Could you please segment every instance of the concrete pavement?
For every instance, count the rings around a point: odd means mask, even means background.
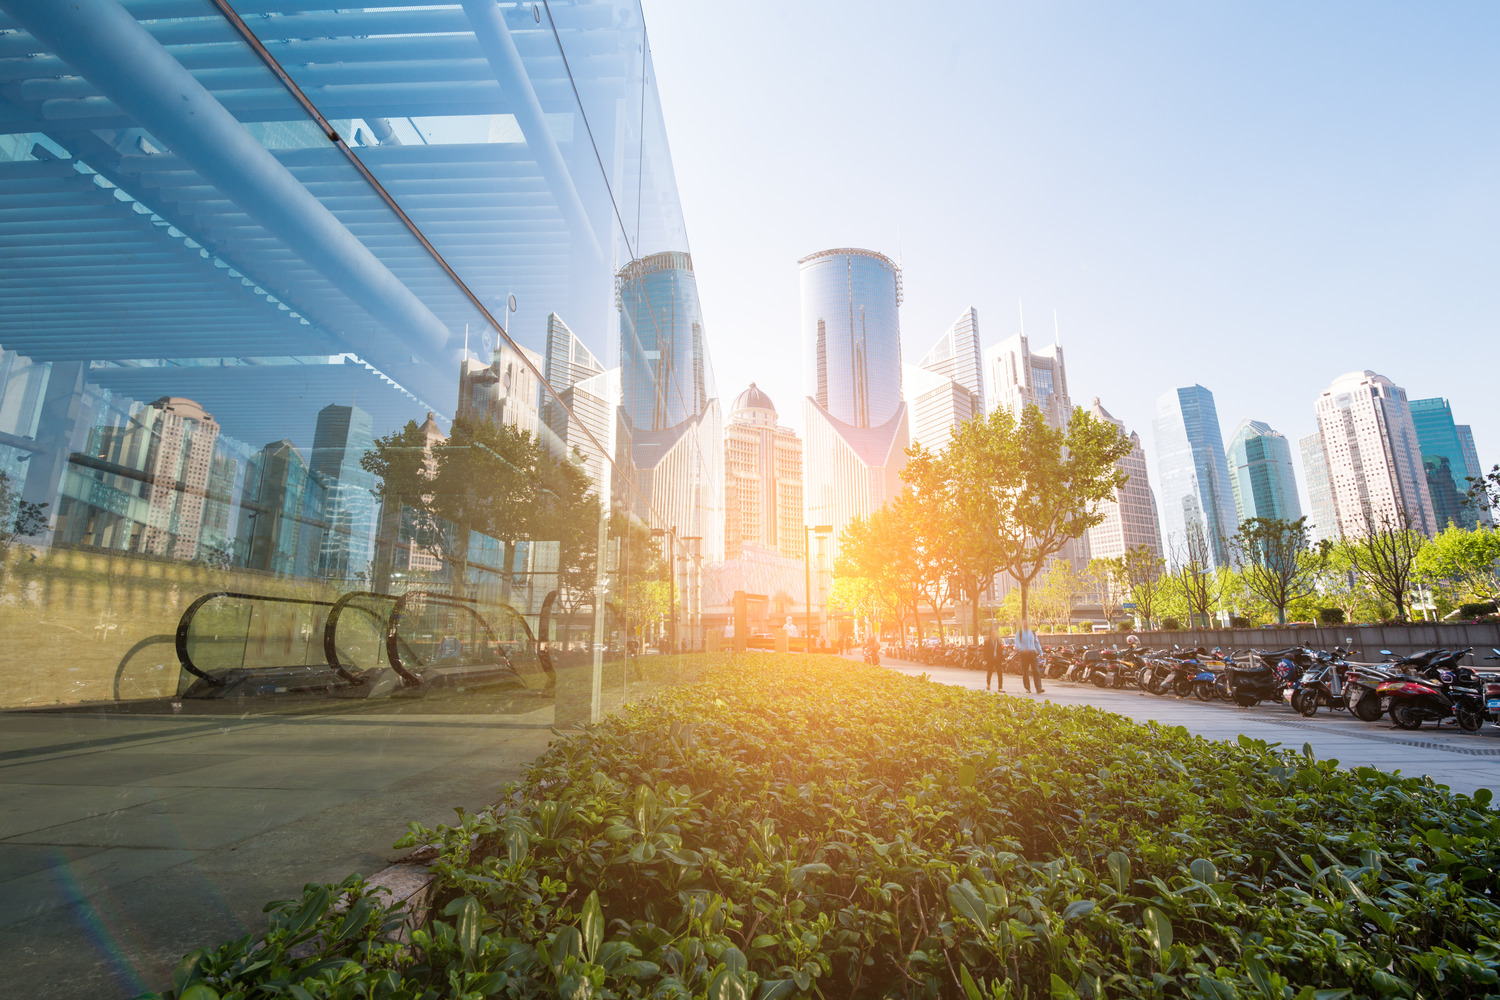
[[[1488,725],[1478,734],[1464,734],[1449,724],[1437,729],[1429,723],[1417,731],[1397,731],[1388,720],[1365,724],[1345,713],[1321,710],[1312,718],[1303,718],[1286,706],[1264,705],[1245,710],[1225,703],[1152,696],[1135,690],[1114,690],[1047,679],[1044,695],[1026,694],[1018,675],[1005,676],[1005,693],[1011,697],[1040,698],[1059,705],[1091,705],[1140,721],[1182,726],[1209,739],[1232,740],[1242,734],[1298,750],[1308,743],[1318,758],[1338,760],[1344,766],[1370,766],[1407,775],[1427,775],[1437,782],[1467,795],[1482,787],[1500,791],[1500,728]],[[925,673],[935,681],[984,691],[984,673],[958,668],[915,664],[886,658],[887,668],[913,676]]]

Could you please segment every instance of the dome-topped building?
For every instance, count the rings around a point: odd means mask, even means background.
[[[734,401],[725,433],[726,557],[738,558],[746,545],[758,546],[799,560],[803,555],[802,442],[792,430],[778,425],[776,409],[770,397],[753,382]]]
[[[770,397],[752,381],[747,389],[741,392],[736,398],[731,409],[731,419],[749,423],[758,426],[775,426],[778,418],[777,411]]]

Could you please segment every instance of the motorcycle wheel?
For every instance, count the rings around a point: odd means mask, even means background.
[[[1092,674],[1090,679],[1095,686],[1102,689],[1109,686],[1109,678],[1107,674],[1097,671]]]
[[[1294,693],[1291,704],[1293,709],[1305,717],[1311,717],[1315,715],[1318,707],[1317,697],[1313,691],[1302,690]]]
[[[1415,707],[1405,700],[1398,700],[1390,707],[1390,716],[1396,728],[1404,730],[1415,730],[1420,729],[1423,721],[1423,716]]]
[[[1137,674],[1137,681],[1138,685],[1142,691],[1152,691],[1153,673],[1150,667],[1145,667]]]
[[[1349,710],[1354,717],[1366,722],[1374,722],[1380,719],[1379,698],[1372,692],[1366,692],[1364,695],[1348,703]]]
[[[1484,715],[1483,711],[1469,706],[1461,705],[1456,708],[1456,717],[1459,728],[1466,732],[1477,732],[1482,728],[1484,721]]]
[[[1215,686],[1211,682],[1201,681],[1197,681],[1194,685],[1194,694],[1200,701],[1207,702],[1213,701],[1216,696]]]
[[[1234,694],[1233,698],[1234,702],[1240,707],[1245,708],[1253,707],[1259,703],[1260,699],[1248,693],[1241,692]]]
[[[1184,698],[1188,696],[1192,693],[1193,681],[1185,676],[1180,676],[1174,679],[1171,688],[1173,694],[1180,698]]]

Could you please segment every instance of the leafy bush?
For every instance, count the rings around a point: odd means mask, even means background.
[[[1318,621],[1322,624],[1329,625],[1343,624],[1345,621],[1345,612],[1340,608],[1323,607],[1318,609],[1317,614]]]
[[[1230,616],[1229,621],[1229,626],[1236,629],[1247,628],[1251,628],[1251,623],[1248,618],[1241,616]]]
[[[1162,620],[1161,625],[1161,629],[1167,631],[1176,631],[1182,628],[1181,622],[1177,619],[1173,617],[1167,617]]]
[[[845,997],[1057,998],[1164,997],[1336,1000],[1342,996],[1456,998],[1500,993],[1499,821],[1486,790],[1471,798],[1363,766],[1352,771],[1244,737],[1227,744],[1097,711],[990,696],[832,659],[751,654],[551,747],[498,805],[437,831],[414,827],[404,842],[438,844],[439,915],[404,944],[389,936],[379,908],[317,917],[318,950],[298,968],[273,955],[259,968],[255,949],[192,955],[179,972],[176,1000],[265,997],[336,998]],[[279,916],[307,931],[309,919]]]
[[[1489,615],[1495,614],[1497,610],[1496,602],[1492,601],[1482,602],[1465,603],[1459,606],[1457,618],[1466,619],[1477,619]]]

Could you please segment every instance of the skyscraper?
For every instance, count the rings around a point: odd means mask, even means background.
[[[725,559],[738,559],[747,544],[779,552],[783,556],[801,559],[805,545],[802,472],[802,442],[791,429],[779,426],[776,411],[768,395],[753,383],[735,399],[725,431]]]
[[[325,578],[343,580],[368,579],[374,554],[374,542],[378,524],[378,503],[373,494],[376,478],[361,467],[361,458],[374,447],[373,422],[370,415],[356,406],[331,404],[319,411],[309,467],[310,475],[320,480],[325,492],[325,520],[328,526],[323,534],[317,574]]]
[[[1383,527],[1405,524],[1430,536],[1437,528],[1419,445],[1405,391],[1385,377],[1368,370],[1341,375],[1320,395],[1315,405],[1324,464],[1341,537],[1358,538]]]
[[[964,388],[979,400],[977,412],[984,412],[983,364],[978,327],[977,310],[970,306],[933,345],[918,367],[950,379]]]
[[[1314,545],[1323,541],[1337,541],[1342,538],[1325,455],[1320,434],[1316,432],[1299,440],[1299,448],[1309,495],[1310,507],[1309,536]]]
[[[1466,491],[1475,485],[1468,480],[1478,480],[1485,472],[1479,460],[1471,425],[1464,424],[1455,426],[1466,465],[1465,484]],[[1478,512],[1478,517],[1481,523],[1491,526],[1494,524],[1494,511],[1482,507]]]
[[[1167,561],[1174,566],[1196,560],[1214,566],[1227,566],[1231,563],[1228,540],[1237,530],[1230,480],[1214,398],[1210,391],[1197,384],[1168,391],[1158,398],[1153,430],[1156,444],[1162,530]]]
[[[605,370],[603,365],[556,313],[547,316],[547,334],[543,367],[543,375],[548,385],[559,394],[574,385],[598,375]],[[562,407],[544,393],[540,406],[541,419],[559,440],[566,434],[566,415]]]
[[[323,514],[326,504],[326,490],[320,477],[311,475],[308,465],[292,442],[285,439],[268,444],[252,457],[247,467],[236,542],[242,566],[280,576],[314,576],[328,526]]]
[[[899,492],[910,432],[907,407],[902,398],[902,371],[898,309],[901,301],[900,271],[888,257],[869,250],[836,248],[801,259],[801,318],[807,362],[805,505],[808,522],[833,526],[835,554],[839,534],[855,516],[870,514]]]
[[[544,357],[524,347],[518,351],[503,339],[495,348],[488,364],[479,359],[466,358],[461,362],[459,392],[456,415],[460,419],[490,421],[496,425],[510,425],[533,434],[539,431],[538,401],[540,384],[526,362],[541,370]]]
[[[1048,344],[1033,353],[1027,336],[1023,331],[989,348],[984,352],[985,396],[991,411],[1002,408],[1010,409],[1019,417],[1026,404],[1040,407],[1049,426],[1066,429],[1072,407],[1068,392],[1063,349],[1059,343]]]
[[[947,446],[953,429],[976,416],[983,416],[983,401],[963,385],[946,376],[919,366],[905,365],[902,386],[910,417],[912,442],[937,453]]]
[[[1479,473],[1471,469],[1468,451],[1472,451],[1472,434],[1469,435],[1470,448],[1466,450],[1448,400],[1441,398],[1411,400],[1410,410],[1421,453],[1424,474],[1439,531],[1451,523],[1466,529],[1473,529],[1479,522],[1476,509],[1467,503],[1468,478]],[[1473,464],[1477,467],[1477,455]]]
[[[1150,485],[1145,458],[1138,433],[1126,431],[1125,424],[1111,415],[1095,396],[1091,411],[1094,417],[1117,427],[1131,442],[1131,452],[1117,463],[1117,467],[1128,475],[1128,481],[1116,490],[1114,498],[1100,505],[1106,519],[1087,531],[1088,552],[1095,558],[1118,558],[1131,548],[1144,547],[1157,554],[1161,552],[1160,528],[1155,499]]]
[[[1231,438],[1227,453],[1227,459],[1238,523],[1253,518],[1294,521],[1303,516],[1297,491],[1290,442],[1281,434],[1263,422],[1246,419],[1239,424]]]

